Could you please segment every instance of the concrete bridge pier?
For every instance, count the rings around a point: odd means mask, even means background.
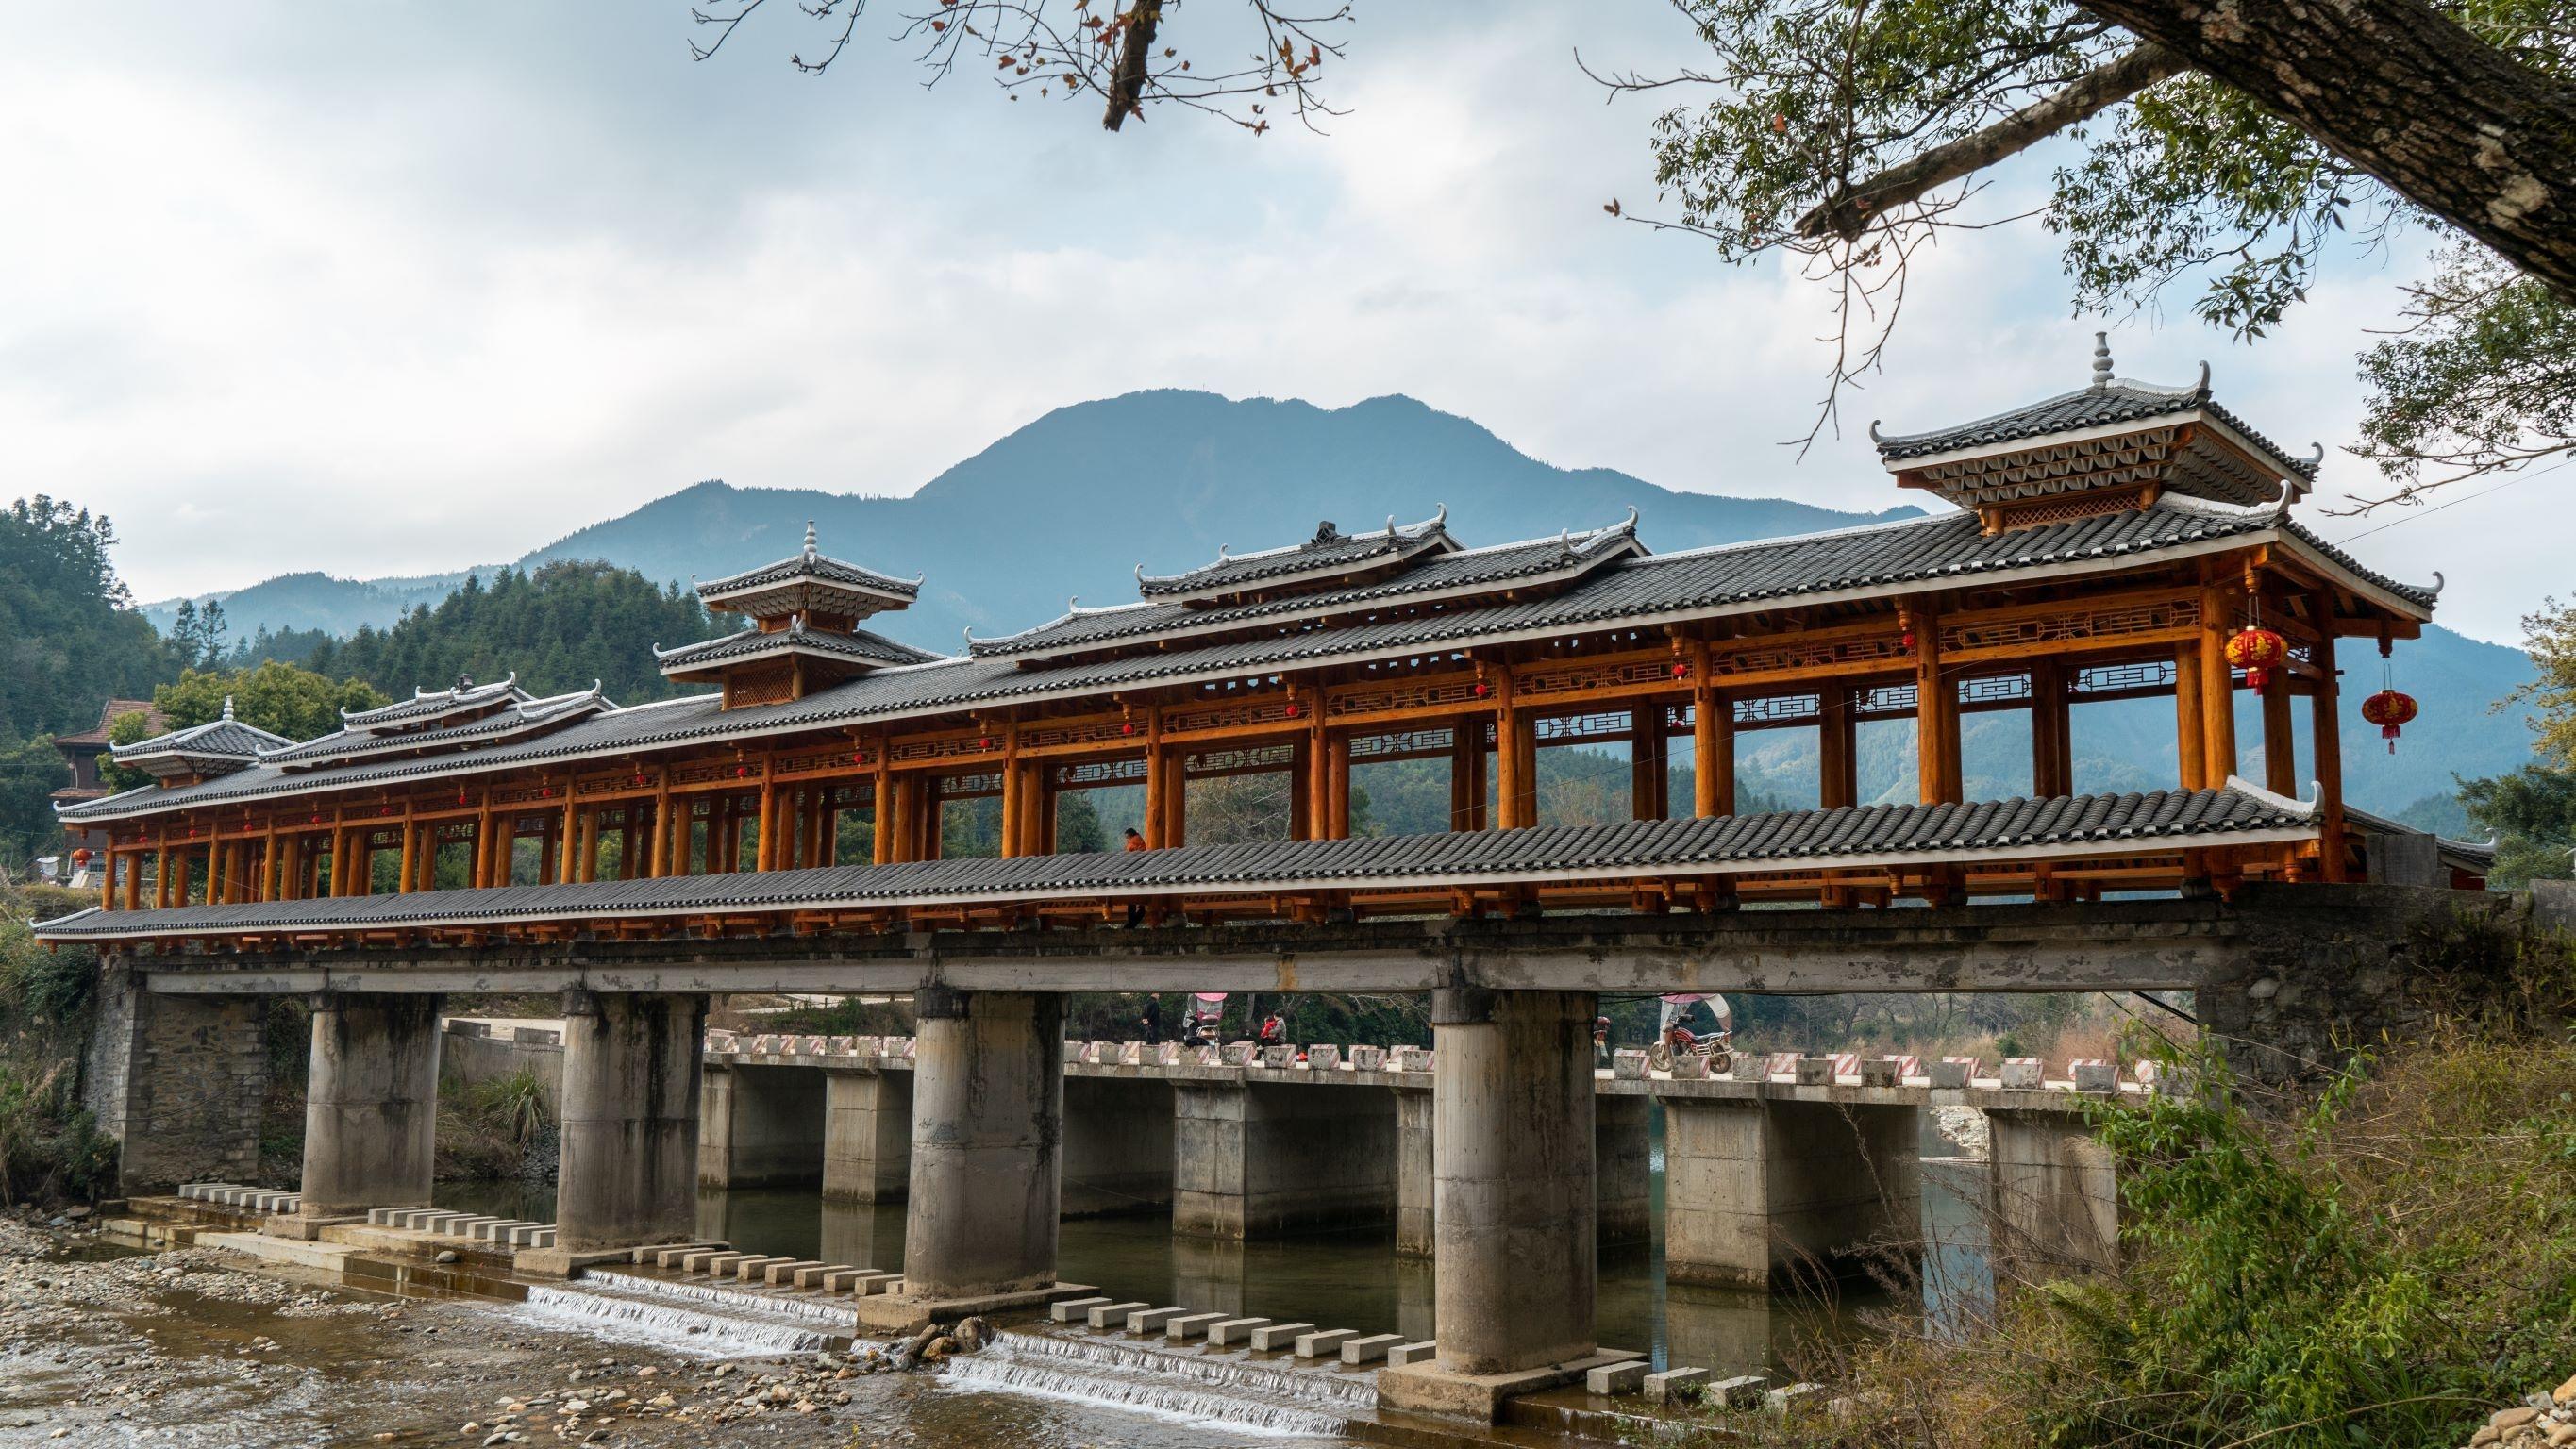
[[[203,1180],[249,1183],[257,1181],[260,1128],[269,1080],[264,1034],[268,998],[259,995],[169,994],[149,989],[145,975],[120,957],[104,957],[96,992],[97,1006],[82,1072],[82,1098],[101,1132],[118,1140],[117,1192],[130,1196],[172,1192],[183,1182]]]
[[[859,1204],[904,1202],[909,1185],[914,1094],[912,1072],[834,1070],[825,1073],[822,1169],[822,1196],[827,1203]]]
[[[321,993],[312,999],[309,1071],[300,1209],[273,1225],[280,1235],[309,1237],[323,1224],[362,1216],[369,1208],[429,1202],[434,1175],[441,997],[435,994]]]
[[[739,1065],[706,1068],[702,1085],[696,1171],[698,1186],[712,1188],[794,1185],[816,1182],[824,1176],[828,1155],[828,1087],[823,1073],[797,1067]]]
[[[863,1330],[908,1332],[932,1320],[1033,1304],[1056,1295],[1060,1156],[1063,1134],[1062,1006],[1058,996],[1023,992],[964,992],[932,985],[917,992],[913,1135],[904,1252],[905,1292],[856,1300]]]
[[[1597,1096],[1594,1105],[1595,1231],[1601,1244],[1626,1244],[1652,1241],[1652,1104],[1643,1096]],[[1399,1089],[1397,1093],[1397,1164],[1396,1252],[1399,1257],[1430,1259],[1435,1253],[1433,1092]]]
[[[1991,1237],[1990,1254],[1999,1283],[2015,1276],[2045,1276],[2117,1266],[2119,1218],[2118,1187],[2115,1161],[2078,1112],[1987,1108],[1990,1142],[1987,1215]]]
[[[1666,1125],[1666,1277],[1669,1282],[1763,1288],[1836,1267],[1868,1251],[1920,1251],[1919,1109],[1909,1106],[1672,1096],[1663,1100]]]
[[[1594,1340],[1595,1255],[1594,1102],[1591,1031],[1596,999],[1591,993],[1450,989],[1434,992],[1434,1227],[1438,1352],[1435,1360],[1381,1372],[1380,1399],[1391,1406],[1492,1421],[1505,1397],[1573,1380],[1603,1361]]]
[[[1172,1090],[1173,1225],[1177,1233],[1239,1239],[1386,1223],[1397,1207],[1398,1106],[1389,1093],[1257,1081],[1248,1083],[1176,1083]]]
[[[519,1252],[514,1264],[525,1273],[562,1274],[635,1245],[683,1241],[695,1232],[702,1041],[708,998],[694,993],[600,993],[577,989],[566,992],[556,1246]]]

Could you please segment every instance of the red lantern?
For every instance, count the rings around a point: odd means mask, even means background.
[[[2249,626],[2229,638],[2226,645],[2226,659],[2231,666],[2246,669],[2248,687],[2258,690],[2265,688],[2273,669],[2286,662],[2288,655],[2288,644],[2278,633],[2256,626]]]
[[[1912,654],[1916,647],[1916,640],[1913,631],[1909,628],[1902,632],[1900,641],[1901,651],[1907,654]]]
[[[1122,736],[1132,736],[1135,731],[1135,727],[1132,721],[1128,722],[1122,722],[1120,727]]]
[[[1686,679],[1689,675],[1689,664],[1682,662],[1675,662],[1672,667],[1672,677],[1676,679]]]
[[[1298,717],[1299,711],[1298,705],[1293,700],[1286,703],[1285,708],[1285,716],[1292,719]]]
[[[75,866],[85,867],[92,857],[92,852],[86,847],[78,847],[70,854]]]
[[[1488,685],[1482,681],[1477,681],[1473,687],[1473,693],[1476,698],[1485,698],[1489,692]]]
[[[2361,715],[2368,723],[2378,725],[2392,755],[2403,725],[2413,720],[2418,714],[2418,704],[2413,698],[2392,688],[2386,688],[2363,701]]]

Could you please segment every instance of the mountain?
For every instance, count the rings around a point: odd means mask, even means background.
[[[515,559],[515,564],[602,559],[664,582],[719,576],[793,553],[810,518],[827,552],[883,569],[927,576],[916,606],[878,621],[884,632],[925,648],[955,650],[965,629],[993,637],[1057,616],[1073,594],[1097,605],[1134,598],[1133,568],[1168,574],[1212,559],[1222,544],[1243,551],[1303,540],[1326,518],[1351,531],[1426,517],[1445,502],[1453,531],[1472,546],[1615,523],[1636,506],[1646,542],[1662,552],[1918,515],[1910,505],[1867,516],[1789,501],[1676,492],[1612,470],[1559,468],[1521,453],[1478,424],[1397,395],[1330,410],[1297,400],[1229,399],[1199,391],[1148,391],[1056,409],[943,472],[906,498],[698,483]],[[2399,650],[2399,681],[2423,706],[2392,757],[2354,716],[2346,720],[2347,781],[2354,801],[2387,813],[2453,790],[2452,779],[2511,770],[2530,755],[2522,715],[2489,709],[2531,677],[2522,654],[2435,628]],[[264,625],[349,630],[442,598],[467,575],[350,581],[297,573],[221,596],[236,640]],[[2075,713],[2079,789],[2148,788],[2173,779],[2171,705],[2138,702],[2082,706]],[[1971,716],[1961,738],[1971,794],[2015,794],[2029,784],[2025,717],[2012,713]],[[1813,736],[1785,731],[1746,736],[1747,763],[1796,803],[1814,801]],[[1911,725],[1865,726],[1861,756],[1863,798],[1911,799]],[[2345,651],[2345,689],[2351,702],[2379,687],[2376,659],[2358,643]],[[164,621],[176,601],[146,608]],[[2249,711],[2239,737],[2258,739]]]
[[[803,489],[750,489],[704,481],[515,559],[520,568],[555,559],[600,559],[637,569],[658,582],[718,576],[793,553],[810,518],[828,552],[893,572],[927,574],[920,602],[882,622],[885,632],[925,648],[953,649],[967,626],[986,636],[1028,627],[1061,614],[1069,593],[1099,604],[1133,597],[1133,567],[1169,573],[1213,559],[1220,545],[1246,550],[1305,539],[1324,518],[1353,531],[1380,526],[1390,513],[1409,523],[1450,504],[1453,531],[1475,545],[1616,523],[1635,505],[1654,548],[1673,549],[1844,526],[1919,513],[1909,505],[1868,516],[1788,501],[1675,492],[1609,469],[1560,469],[1527,456],[1477,424],[1397,395],[1330,410],[1296,400],[1232,400],[1202,392],[1151,391],[1059,408],[946,470],[909,497],[865,497]],[[462,574],[356,582],[298,573],[220,595],[233,638],[287,626],[348,632],[445,596]],[[179,601],[145,606],[162,626]]]

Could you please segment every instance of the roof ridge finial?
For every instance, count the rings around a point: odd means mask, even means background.
[[[234,722],[235,715],[234,697],[228,693],[224,700],[221,716],[223,722]]]
[[[809,519],[806,523],[804,536],[803,551],[806,557],[810,559],[816,556],[818,543],[816,527],[813,520]]]
[[[2113,365],[2112,356],[2107,344],[2107,331],[2096,331],[2090,391],[2099,392],[2106,391],[2113,377]]]

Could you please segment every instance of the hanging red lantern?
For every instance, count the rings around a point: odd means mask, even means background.
[[[1292,719],[1299,716],[1299,707],[1293,699],[1285,704],[1285,716]]]
[[[92,852],[86,847],[78,847],[70,855],[76,867],[85,867],[92,857]]]
[[[1121,722],[1120,731],[1123,736],[1132,736],[1135,731],[1135,727],[1132,721]]]
[[[1487,696],[1489,692],[1488,685],[1482,681],[1477,681],[1472,688],[1474,696],[1481,699]]]
[[[1686,679],[1689,675],[1689,665],[1684,662],[1677,662],[1672,665],[1672,677],[1676,679]]]
[[[2415,719],[2418,713],[2418,704],[2412,697],[2392,688],[2386,688],[2363,701],[2361,715],[2368,723],[2378,725],[2392,755],[2403,725]]]
[[[2246,669],[2248,687],[2259,690],[2266,686],[2273,670],[2288,660],[2288,645],[2281,635],[2264,628],[2250,625],[2229,638],[2226,645],[2226,659],[2232,667]]]
[[[1900,639],[1901,652],[1911,655],[1916,649],[1916,639],[1913,631],[1909,628],[1902,632]]]

